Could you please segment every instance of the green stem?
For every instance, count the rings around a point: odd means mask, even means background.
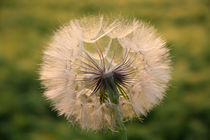
[[[117,124],[116,123],[117,127],[118,125],[119,131],[122,135],[122,140],[127,140],[127,136],[126,127],[124,126],[123,119],[122,115],[119,108],[119,105],[113,105],[113,109],[115,120]]]
[[[114,80],[113,76],[112,76],[110,77],[109,77],[105,79],[105,83],[107,90],[108,95],[111,102],[117,105],[119,104],[119,93],[115,83]]]
[[[108,96],[110,100],[114,105],[113,107],[114,111],[113,109],[114,113],[114,116],[116,120],[115,120],[119,126],[120,127],[120,131],[123,135],[123,140],[127,140],[127,136],[126,127],[124,126],[121,112],[119,110],[119,92],[117,88],[117,85],[115,84],[113,76],[109,76],[111,77],[107,77],[105,80],[105,82],[107,90]]]
[[[123,136],[123,140],[127,140],[127,132],[125,127],[123,123],[122,131],[121,129]]]

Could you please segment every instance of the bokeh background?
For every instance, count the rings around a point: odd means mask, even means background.
[[[163,102],[158,106],[153,109],[143,121],[133,120],[126,123],[129,140],[206,140],[210,138],[210,44],[209,27],[210,21],[209,17],[210,2],[207,0],[108,0],[10,0],[0,0],[0,140],[117,140],[121,138],[120,134],[109,132],[101,133],[103,132],[81,131],[80,127],[70,125],[63,117],[57,117],[57,113],[52,110],[49,101],[46,101],[42,94],[44,90],[40,85],[38,72],[40,65],[43,51],[56,29],[60,26],[72,19],[86,15],[96,15],[100,14],[123,15],[143,20],[155,26],[159,32],[167,41],[167,47],[170,47],[173,64],[173,69],[171,85]]]

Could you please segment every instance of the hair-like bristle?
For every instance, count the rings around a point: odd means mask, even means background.
[[[105,16],[90,16],[70,21],[70,23],[60,28],[55,34],[48,48],[44,51],[44,55],[40,73],[40,77],[42,84],[46,89],[44,93],[47,99],[52,100],[54,109],[58,111],[59,115],[64,115],[72,124],[79,123],[83,129],[90,128],[94,130],[109,128],[116,131],[117,126],[123,127],[123,119],[131,119],[141,115],[145,115],[156,105],[160,103],[164,96],[170,79],[171,65],[170,67],[169,51],[165,46],[165,41],[157,34],[155,29],[140,21],[136,20],[129,20],[121,18],[116,18],[112,19]]]

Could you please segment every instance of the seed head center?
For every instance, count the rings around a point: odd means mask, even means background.
[[[97,51],[100,58],[100,62],[99,63],[92,57],[87,53],[86,54],[86,61],[82,62],[83,66],[82,67],[81,73],[85,75],[88,75],[88,77],[83,79],[83,80],[86,84],[86,88],[88,88],[92,90],[91,94],[90,92],[90,96],[91,96],[95,95],[99,97],[100,101],[101,104],[106,102],[110,102],[115,104],[119,104],[119,96],[123,96],[127,101],[129,98],[126,91],[131,83],[132,81],[132,74],[136,72],[135,71],[132,67],[132,63],[134,62],[133,56],[129,56],[127,50],[125,53],[123,58],[121,62],[120,62],[114,66],[112,66],[112,61],[115,57],[113,56],[111,61],[110,61],[108,66],[106,66],[105,61],[105,59],[101,51]]]
[[[109,72],[104,72],[102,75],[103,80],[104,79],[111,78],[113,76],[113,72],[111,71]]]

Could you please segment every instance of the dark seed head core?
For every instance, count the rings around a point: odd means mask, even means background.
[[[81,80],[87,85],[86,88],[90,88],[93,92],[89,95],[91,96],[95,95],[99,97],[100,101],[101,104],[106,102],[110,102],[115,104],[119,104],[119,96],[123,95],[122,96],[127,100],[130,99],[126,92],[127,88],[130,83],[131,75],[135,72],[133,68],[132,67],[133,59],[131,62],[131,57],[128,58],[128,52],[126,51],[124,58],[120,63],[115,66],[111,68],[114,56],[113,56],[111,61],[108,67],[107,67],[105,63],[105,59],[101,51],[97,51],[100,58],[100,64],[98,64],[87,52],[86,55],[88,57],[85,57],[86,62],[82,61],[83,66],[82,67],[81,73],[87,75],[88,78],[85,78]]]
[[[108,78],[111,78],[113,75],[112,71],[110,72],[104,72],[102,75],[102,79],[106,80],[104,79]]]

